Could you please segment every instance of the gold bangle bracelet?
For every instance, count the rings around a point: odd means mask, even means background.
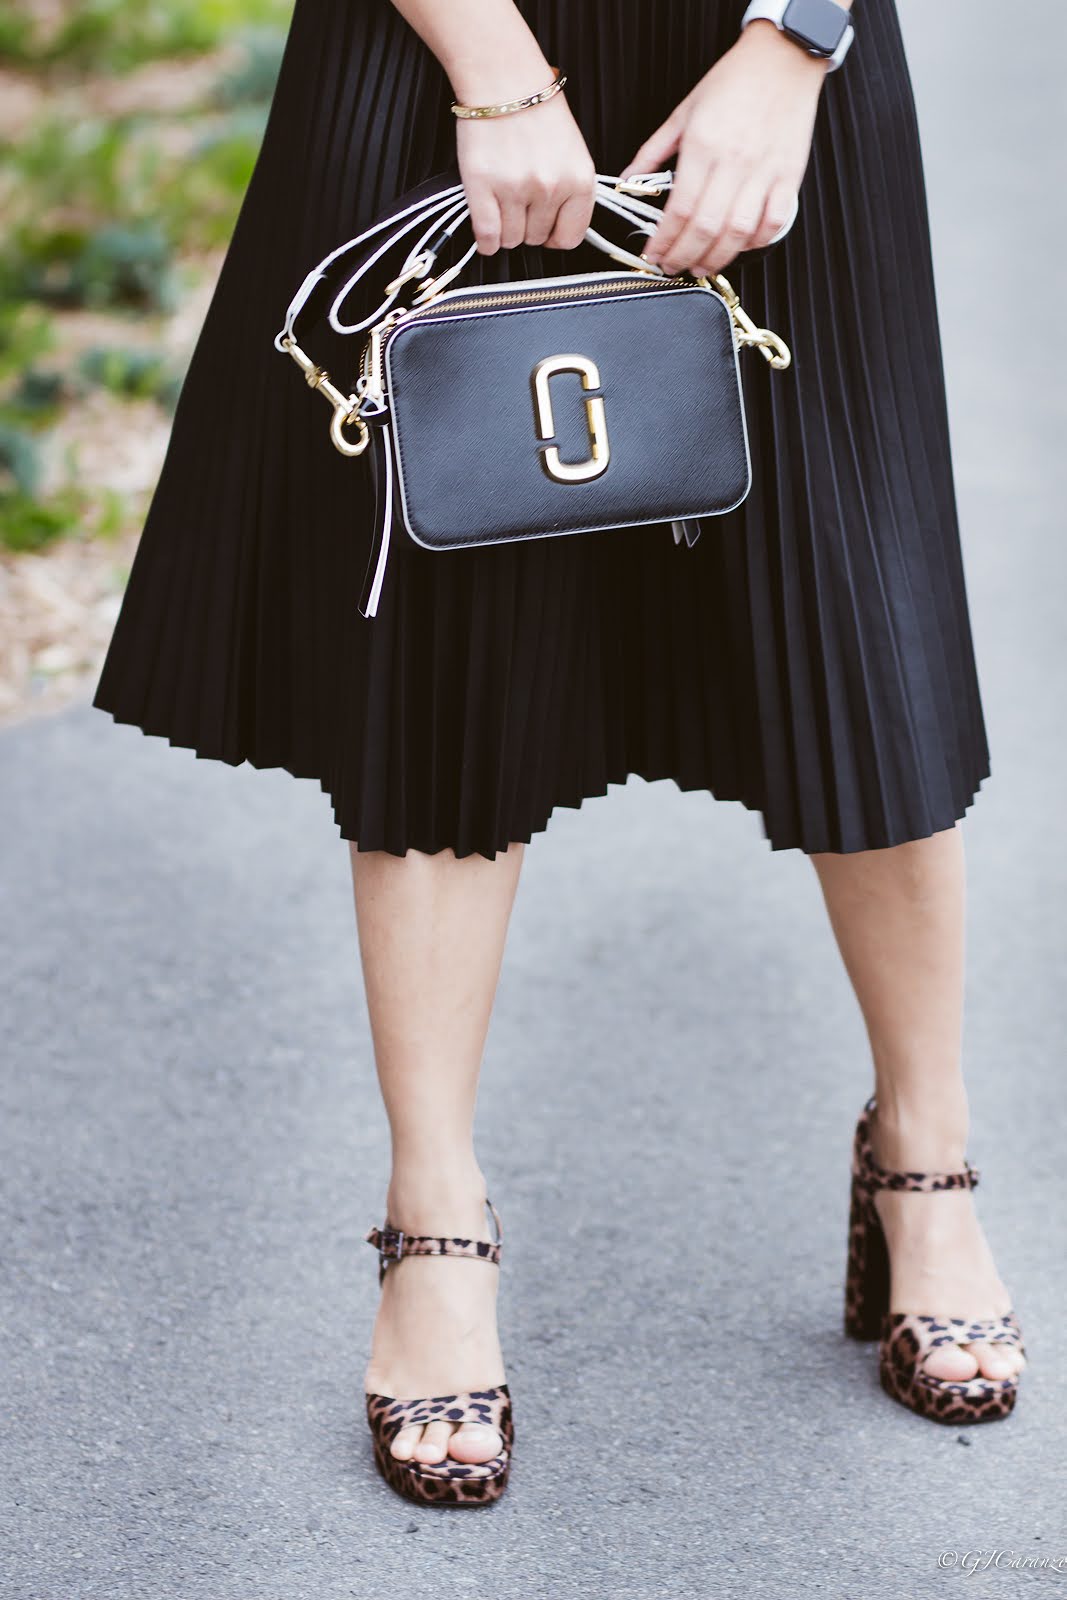
[[[473,119],[491,118],[505,115],[543,103],[561,91],[567,80],[558,67],[554,67],[555,78],[549,86],[529,96],[507,102],[482,106],[468,106],[454,101],[451,106],[452,113],[458,118]]]

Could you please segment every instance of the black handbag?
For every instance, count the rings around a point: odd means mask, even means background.
[[[472,242],[452,265],[433,276],[438,257],[469,218],[462,184],[429,185],[317,264],[294,296],[274,346],[292,357],[333,408],[330,436],[343,455],[371,453],[376,489],[375,531],[359,610],[364,617],[376,615],[395,521],[425,549],[446,550],[643,524],[671,523],[676,542],[696,543],[701,519],[733,510],[750,491],[751,471],[738,357],[740,346],[757,346],[773,369],[787,368],[791,354],[778,336],[748,319],[727,279],[667,276],[590,227],[585,237],[626,269],[448,288],[477,249]],[[364,334],[353,391],[345,394],[296,342],[297,321],[332,295],[327,320],[339,334]],[[649,200],[670,188],[671,172],[620,180],[597,175],[596,202],[650,235],[661,213]],[[362,320],[344,323],[344,303],[367,275],[413,232],[419,235],[381,302]]]

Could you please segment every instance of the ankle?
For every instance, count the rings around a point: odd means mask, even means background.
[[[386,1195],[387,1216],[392,1224],[412,1234],[421,1234],[487,1237],[490,1221],[485,1204],[487,1190],[486,1179],[475,1161],[466,1164],[446,1166],[420,1164],[413,1167],[394,1164]]]
[[[871,1127],[872,1149],[879,1164],[892,1170],[953,1171],[962,1169],[967,1153],[969,1122],[966,1094],[961,1081],[934,1087],[925,1085],[920,1091],[879,1081],[876,1091],[876,1108]]]

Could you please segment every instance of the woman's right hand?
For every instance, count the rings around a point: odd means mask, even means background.
[[[479,253],[487,255],[524,244],[570,250],[582,241],[594,210],[595,164],[562,91],[542,104],[495,118],[457,120],[457,155]]]

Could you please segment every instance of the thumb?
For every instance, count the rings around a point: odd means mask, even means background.
[[[653,172],[663,170],[665,162],[678,150],[682,132],[682,118],[675,112],[651,134],[639,148],[619,176],[625,178],[634,173]]]

